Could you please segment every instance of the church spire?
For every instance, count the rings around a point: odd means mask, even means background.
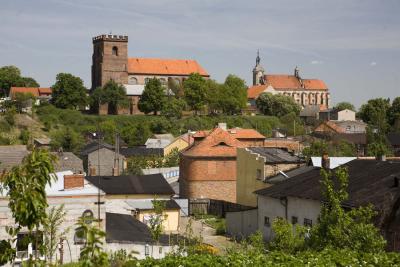
[[[257,67],[260,63],[259,48],[257,51],[256,64]]]
[[[257,85],[264,84],[264,70],[262,66],[260,64],[261,58],[260,60],[259,50],[257,50],[256,65],[253,70],[253,85]]]

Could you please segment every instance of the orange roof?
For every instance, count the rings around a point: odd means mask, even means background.
[[[313,131],[318,132],[328,132],[329,130],[329,129],[334,132],[339,133],[345,133],[345,130],[337,125],[337,124],[331,121],[327,121],[322,123]]]
[[[31,87],[12,87],[11,86],[9,95],[12,97],[14,97],[16,93],[31,93],[34,97],[38,97],[42,95],[52,94],[50,93],[52,92],[51,88],[47,88]]]
[[[228,129],[228,131],[234,138],[241,139],[265,139],[266,137],[261,134],[257,131],[253,129],[247,129],[235,128],[233,129]]]
[[[144,74],[167,75],[189,75],[193,73],[199,73],[200,75],[209,77],[209,75],[195,60],[175,59],[144,58],[128,58],[128,72],[134,74]]]
[[[305,89],[312,90],[326,90],[328,89],[326,85],[322,80],[314,79],[304,79],[302,80],[304,85]]]
[[[199,130],[201,131],[197,131],[194,135],[193,133],[193,138],[200,138],[205,137],[211,132],[208,130]]]
[[[324,82],[322,80],[314,79],[298,79],[296,76],[292,75],[284,75],[279,74],[275,75],[265,75],[265,79],[267,83],[271,85],[274,89],[279,90],[326,90],[328,89]]]
[[[264,92],[268,85],[255,85],[253,86],[248,88],[247,93],[247,97],[251,99],[253,99],[257,98],[260,94]]]
[[[245,147],[245,145],[232,136],[229,132],[217,127],[203,140],[200,141],[196,144],[190,147],[186,150],[181,153],[186,156],[199,157],[236,157],[236,147]]]

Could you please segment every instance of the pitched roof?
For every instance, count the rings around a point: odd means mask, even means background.
[[[155,243],[152,236],[146,224],[143,223],[136,219],[131,215],[112,213],[106,212],[106,243],[128,243],[151,244]],[[169,245],[169,235],[162,234],[159,240],[159,244],[165,245]]]
[[[12,97],[15,96],[16,93],[31,93],[34,97],[38,97],[42,95],[44,95],[51,94],[52,92],[51,88],[47,88],[31,87],[12,87],[11,86],[9,95]]]
[[[326,90],[328,89],[324,82],[320,80],[316,79],[300,79],[293,75],[270,74],[272,75],[265,75],[266,83],[271,85],[274,89],[279,90]]]
[[[52,152],[52,154],[56,155],[58,158],[58,160],[54,167],[56,172],[67,171],[71,171],[74,173],[83,173],[84,169],[83,168],[83,161],[73,153],[71,152],[61,152],[63,153]]]
[[[247,91],[247,98],[252,99],[253,99],[257,98],[260,94],[264,92],[268,86],[269,85],[254,85],[250,87],[249,87]]]
[[[286,163],[297,163],[304,162],[304,160],[282,149],[277,148],[259,147],[249,147],[247,149],[264,157],[265,159],[265,164]]]
[[[386,208],[388,197],[397,195],[399,191],[399,187],[394,187],[394,177],[400,177],[400,161],[383,161],[373,160],[357,159],[342,165],[348,168],[349,176],[349,181],[348,188],[349,198],[342,205],[352,207],[364,206],[369,204],[373,205],[376,210],[381,210]],[[320,201],[324,201],[321,191],[321,182],[320,169],[316,168],[309,171],[286,180],[268,188],[257,190],[255,193],[260,195],[278,198],[289,196]]]
[[[189,75],[193,73],[199,73],[200,75],[208,77],[209,75],[195,60],[177,59],[171,59],[149,58],[128,58],[128,72],[134,74],[144,74],[167,75]]]
[[[331,121],[326,121],[324,122],[323,122],[313,131],[318,132],[326,132],[327,127],[328,128],[337,133],[345,133],[345,130],[337,125],[335,122]]]
[[[0,146],[0,173],[4,170],[10,170],[11,168],[20,164],[25,156],[26,156],[30,153],[27,149],[25,145],[12,145],[8,146]]]
[[[123,195],[130,194],[149,194],[156,195],[160,194],[167,195],[174,195],[175,193],[162,174],[153,174],[149,175],[135,175],[113,176],[87,176],[85,179],[101,189],[107,194]]]
[[[283,181],[296,176],[300,174],[305,173],[315,168],[314,166],[302,166],[298,168],[297,168],[287,171],[279,171],[279,174],[276,175],[267,179],[266,182],[271,184],[275,184]]]
[[[237,139],[265,139],[266,137],[254,129],[248,129],[236,128],[232,128],[234,129],[229,129],[227,130],[232,136],[233,137]]]
[[[81,153],[79,153],[83,156],[85,156],[93,152],[98,150],[99,146],[101,147],[99,148],[105,148],[111,150],[115,149],[113,148],[115,147],[107,143],[103,142],[100,143],[100,144],[96,141],[94,142],[92,142],[86,145],[81,149]]]
[[[144,146],[135,146],[137,147],[124,148],[120,148],[120,154],[126,157],[141,156],[162,156],[164,152],[163,148],[148,148]]]
[[[236,148],[246,146],[235,138],[229,132],[217,127],[207,136],[202,140],[182,152],[182,154],[186,156],[197,157],[236,157]]]

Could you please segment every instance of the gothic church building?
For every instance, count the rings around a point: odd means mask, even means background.
[[[166,87],[171,78],[175,83],[181,83],[193,73],[197,73],[206,78],[210,78],[208,72],[194,60],[186,59],[169,59],[128,57],[128,36],[114,35],[100,35],[93,38],[92,73],[92,90],[98,87],[104,86],[109,80],[113,80],[118,83],[124,85],[128,97],[130,101],[129,107],[119,109],[117,114],[140,114],[137,105],[146,83],[150,79],[155,77]],[[107,105],[101,105],[99,112],[101,114],[108,114],[108,109]]]
[[[304,107],[312,105],[317,105],[324,109],[328,108],[330,104],[330,98],[329,89],[323,81],[318,79],[305,79],[300,76],[298,67],[296,67],[293,75],[281,74],[265,74],[265,69],[261,66],[260,61],[259,53],[257,53],[256,64],[253,70],[253,86],[248,88],[248,105],[250,110],[256,110],[256,100],[260,94],[268,92],[268,93],[285,95],[293,98],[295,102]]]

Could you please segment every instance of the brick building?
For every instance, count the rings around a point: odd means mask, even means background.
[[[259,95],[266,92],[274,94],[279,94],[292,97],[296,103],[304,107],[310,105],[322,105],[329,108],[330,102],[330,98],[329,89],[323,81],[318,79],[305,79],[300,76],[299,69],[296,67],[293,75],[283,74],[265,74],[264,68],[260,64],[260,58],[258,54],[256,60],[256,65],[253,70],[253,86],[248,88],[248,107],[251,111],[256,109],[256,102],[255,102]]]
[[[188,59],[169,59],[128,57],[128,36],[114,35],[100,35],[93,38],[92,75],[92,90],[100,86],[104,86],[109,80],[113,80],[125,86],[127,94],[130,100],[130,107],[117,111],[122,114],[137,114],[141,112],[137,109],[137,104],[144,89],[144,86],[149,79],[154,77],[160,80],[163,85],[167,86],[169,80],[173,80],[176,83],[182,83],[191,73],[197,73],[206,78],[210,77],[207,71],[194,60]],[[107,114],[107,106],[100,107],[100,113]]]
[[[206,131],[199,131],[193,136],[194,140],[194,144],[181,153],[180,164],[180,175],[179,179],[180,187],[180,196],[187,198],[207,198],[236,202],[236,162],[237,148],[242,148],[250,146],[262,146],[264,137],[255,130],[245,129],[226,130],[218,127],[210,132]],[[256,142],[253,140],[260,140]]]

